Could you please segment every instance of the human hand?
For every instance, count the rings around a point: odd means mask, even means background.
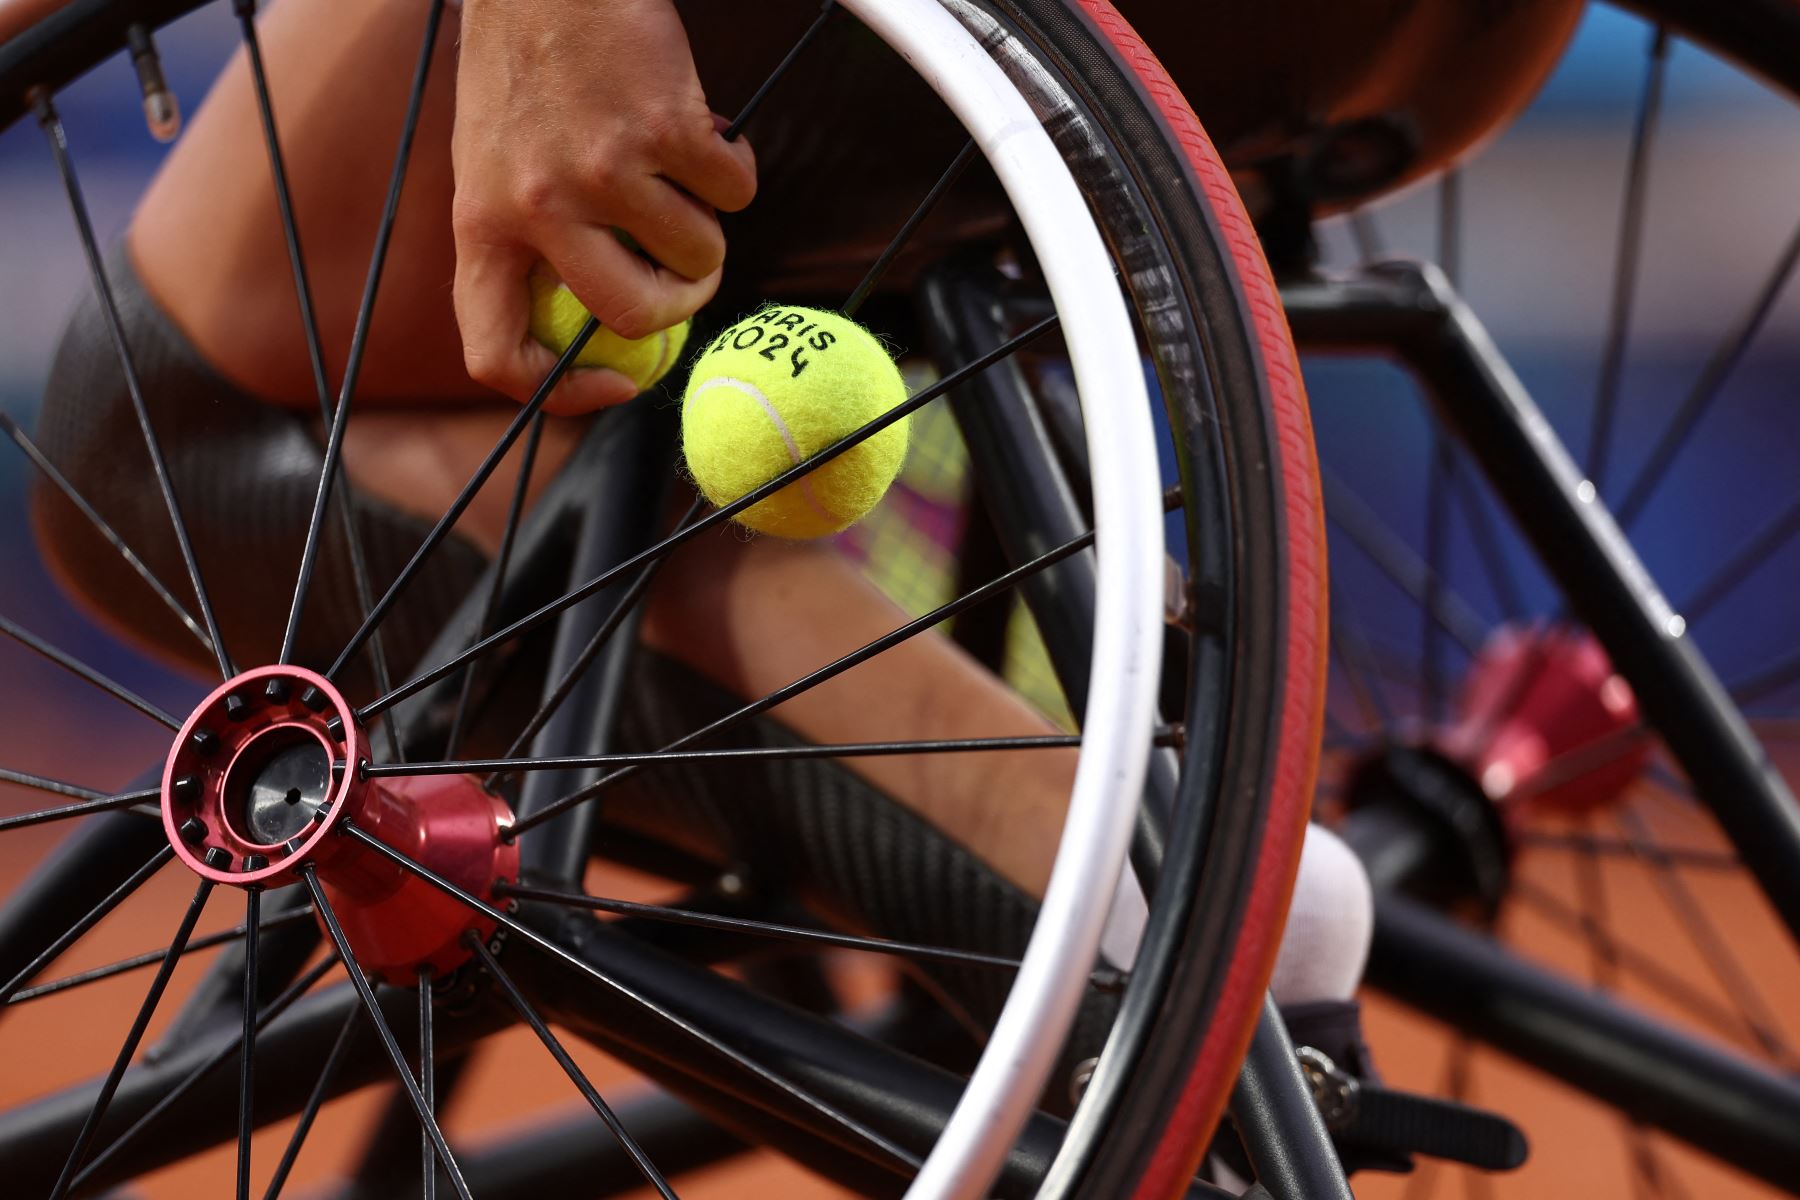
[[[680,322],[711,298],[719,283],[726,246],[715,210],[736,211],[751,202],[756,186],[754,158],[748,144],[723,140],[724,121],[708,108],[673,0],[464,0],[453,149],[456,188],[452,219],[457,253],[454,300],[469,376],[522,402],[534,392],[558,357],[528,335],[529,274],[540,261],[546,263],[603,324],[625,337],[644,337]],[[584,412],[629,399],[638,389],[617,371],[584,369],[567,372],[547,407],[554,412]],[[617,232],[631,235],[644,253],[621,244]]]

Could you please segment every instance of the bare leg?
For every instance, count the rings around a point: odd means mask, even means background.
[[[644,627],[645,641],[742,696],[762,696],[904,624],[907,617],[829,546],[759,538],[747,543],[732,529],[678,552],[658,580]],[[949,640],[934,632],[916,637],[773,710],[773,716],[817,743],[1043,735],[1060,731]],[[1075,768],[1074,750],[1023,751],[849,759],[848,767],[978,854],[1003,875],[1032,894],[1041,894],[1060,833]]]
[[[144,197],[129,232],[129,245],[148,291],[214,367],[245,391],[310,412],[314,390],[246,56],[241,50],[221,74]],[[424,26],[424,5],[385,0],[345,7],[308,0],[277,0],[260,20],[259,30],[329,369],[336,383],[346,357]],[[448,287],[455,263],[449,223],[453,184],[449,154],[458,20],[451,9],[441,28],[358,392],[387,403],[493,400],[464,375]]]
[[[128,247],[147,291],[214,368],[249,394],[311,414],[316,395],[246,55],[240,51],[222,73],[142,200],[128,234]],[[424,26],[422,5],[385,0],[345,7],[311,0],[278,0],[260,21],[259,29],[331,386],[340,387]],[[449,223],[453,184],[449,150],[458,24],[454,9],[446,10],[357,387],[358,408],[345,445],[346,470],[362,490],[406,508],[449,499],[516,410],[466,377],[450,295],[454,256]],[[503,521],[510,483],[504,467],[459,526],[470,539],[491,551]],[[581,435],[579,422],[552,420],[546,432],[538,478],[547,480]]]

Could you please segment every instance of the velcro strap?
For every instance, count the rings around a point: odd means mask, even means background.
[[[1510,1170],[1524,1163],[1529,1148],[1521,1130],[1503,1117],[1460,1104],[1364,1084],[1358,1090],[1353,1114],[1335,1132],[1344,1143],[1385,1151],[1420,1154],[1452,1160],[1488,1170]]]

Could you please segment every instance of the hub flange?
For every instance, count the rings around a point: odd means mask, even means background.
[[[217,688],[183,724],[164,769],[162,803],[164,827],[178,856],[197,874],[221,884],[276,887],[298,882],[298,866],[309,861],[322,867],[345,843],[332,836],[359,785],[354,767],[366,758],[366,741],[349,704],[326,679],[300,667],[276,666],[247,671]],[[231,857],[223,869],[206,865],[208,850],[222,850]]]
[[[1457,721],[1436,740],[1436,748],[1469,771],[1484,792],[1515,821],[1527,819],[1532,806],[1572,812],[1591,811],[1616,801],[1644,769],[1650,754],[1650,740],[1636,736],[1640,717],[1631,687],[1616,674],[1603,647],[1585,630],[1553,626],[1502,626],[1489,638],[1465,679]]]
[[[1381,888],[1403,890],[1442,907],[1472,905],[1487,918],[1496,914],[1507,889],[1514,838],[1541,811],[1583,814],[1618,800],[1642,771],[1650,755],[1633,695],[1596,640],[1584,631],[1553,625],[1511,625],[1495,630],[1465,677],[1453,720],[1413,744],[1391,743],[1373,748],[1353,764],[1345,779],[1346,834]]]
[[[314,869],[363,970],[389,983],[413,983],[421,967],[441,977],[468,959],[463,934],[471,929],[487,940],[495,924],[342,833],[347,821],[485,900],[493,901],[496,881],[517,879],[518,849],[502,836],[512,821],[510,810],[471,776],[435,776],[376,781],[363,778],[368,742],[352,707],[327,679],[303,668],[276,665],[247,671],[214,690],[183,725],[165,766],[162,791],[163,825],[177,854],[192,871],[219,884],[270,889],[298,882],[305,868]]]

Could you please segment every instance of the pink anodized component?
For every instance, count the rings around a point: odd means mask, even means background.
[[[392,983],[413,982],[421,966],[441,977],[469,957],[461,937],[468,929],[490,938],[495,924],[342,833],[347,821],[483,899],[493,901],[495,882],[517,878],[518,849],[503,836],[512,819],[507,806],[470,776],[419,777],[377,782],[361,777],[369,745],[353,708],[327,679],[302,667],[270,666],[244,672],[213,691],[184,723],[165,766],[162,787],[163,825],[178,856],[193,872],[222,885],[271,888],[298,882],[304,867],[315,869],[363,971]]]
[[[1575,811],[1590,811],[1616,800],[1646,766],[1651,743],[1635,735],[1640,723],[1635,697],[1596,640],[1586,632],[1558,626],[1507,626],[1495,631],[1465,678],[1456,722],[1438,738],[1437,749],[1469,771],[1484,793],[1505,811],[1526,803]]]

